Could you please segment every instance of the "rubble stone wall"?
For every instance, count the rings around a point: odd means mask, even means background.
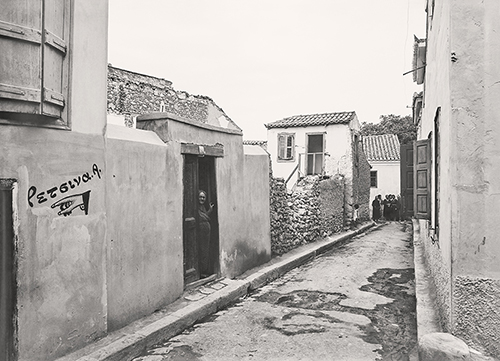
[[[341,175],[330,179],[320,180],[317,175],[303,178],[292,193],[288,193],[283,178],[271,178],[271,249],[273,255],[281,255],[300,245],[307,244],[342,230],[345,222],[344,205],[344,179]]]
[[[191,95],[183,91],[178,91],[173,88],[171,82],[167,80],[108,66],[108,76],[107,109],[109,113],[128,115],[139,115],[154,112],[168,112],[182,117],[188,119],[203,122],[207,122],[209,109],[209,105],[212,101],[209,97]]]
[[[345,225],[344,209],[345,179],[343,176],[337,175],[330,179],[326,179],[319,182],[320,225],[324,236],[328,236],[334,233],[342,231]]]
[[[365,154],[361,147],[358,147],[357,161],[354,166],[353,189],[353,203],[359,205],[358,216],[360,221],[362,221],[370,219],[370,165],[368,162]]]

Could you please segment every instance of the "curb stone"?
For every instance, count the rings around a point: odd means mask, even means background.
[[[299,247],[297,251],[281,256],[281,260],[270,262],[247,272],[241,275],[245,278],[215,280],[212,284],[204,285],[203,289],[209,287],[215,291],[207,294],[200,293],[200,298],[192,296],[191,302],[185,293],[182,297],[181,305],[175,310],[169,310],[169,306],[163,311],[156,315],[149,316],[110,334],[98,341],[72,353],[57,359],[56,361],[128,361],[138,356],[148,348],[180,333],[202,319],[214,313],[240,298],[274,280],[291,270],[313,259],[317,256],[330,250],[346,241],[367,231],[373,231],[383,225],[372,222],[368,222],[356,229]]]

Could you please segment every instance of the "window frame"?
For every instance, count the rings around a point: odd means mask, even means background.
[[[295,162],[295,133],[285,132],[281,132],[277,134],[277,162]],[[288,145],[288,139],[292,138],[291,145]],[[288,149],[290,152],[290,157],[286,157]],[[284,141],[282,145],[281,140],[280,142],[281,137],[284,137]]]
[[[305,171],[306,175],[321,175],[325,174],[325,165],[326,143],[326,132],[311,132],[306,134],[305,160],[306,164]],[[315,136],[321,134],[323,143],[322,148],[322,152],[309,152],[309,136]],[[322,162],[321,173],[316,173],[314,172],[316,160],[316,156],[322,154]],[[309,173],[309,155],[313,155],[314,162],[313,167],[313,173]]]

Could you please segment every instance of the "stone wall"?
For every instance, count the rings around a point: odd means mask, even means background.
[[[371,167],[361,146],[359,146],[356,162],[354,162],[353,193],[353,203],[359,205],[358,216],[361,221],[370,219],[370,171]]]
[[[320,217],[320,226],[324,236],[328,236],[343,230],[345,224],[344,213],[344,203],[345,179],[343,176],[337,175],[330,179],[326,179],[319,182],[319,195]]]
[[[271,229],[271,250],[273,255],[279,255],[285,253],[289,250],[294,248],[293,241],[290,234],[291,230],[291,210],[289,204],[289,199],[284,179],[282,178],[274,178],[271,173],[270,182],[270,207]]]
[[[345,186],[344,177],[339,176],[329,179],[321,179],[317,176],[308,176],[299,181],[293,193],[288,193],[283,178],[271,178],[271,247],[273,256],[285,253],[298,246],[309,243],[343,230],[345,224],[344,199]]]
[[[169,80],[117,68],[108,64],[107,103],[107,112],[125,116],[125,125],[132,126],[131,116],[135,116],[155,112],[161,112],[173,114],[185,119],[233,129],[240,129],[210,97],[199,95],[192,95],[184,91],[175,90]]]

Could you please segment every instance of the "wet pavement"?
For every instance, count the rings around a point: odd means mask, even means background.
[[[413,257],[411,225],[393,222],[365,235],[355,237],[351,241],[320,256],[249,295],[229,307],[210,316],[169,340],[152,347],[133,361],[196,360],[416,360],[416,332]]]

